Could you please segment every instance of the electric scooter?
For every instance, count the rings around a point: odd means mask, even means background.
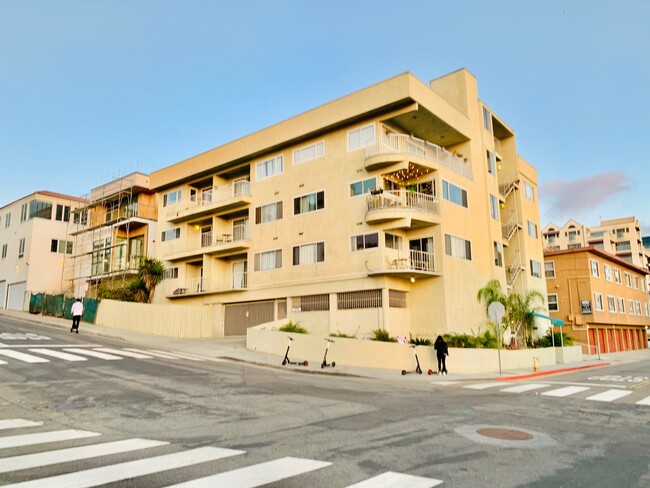
[[[324,339],[328,342],[327,343],[324,355],[323,361],[321,364],[321,368],[323,369],[326,367],[330,367],[334,368],[335,367],[335,363],[333,360],[332,362],[328,364],[327,361],[327,354],[331,343],[335,342],[334,341],[330,339],[326,338]]]
[[[302,366],[308,366],[308,361],[291,361],[288,356],[289,351],[292,343],[294,339],[290,337],[288,337],[289,341],[288,346],[286,350],[284,360],[283,358],[282,364],[283,366],[288,364]]]
[[[416,366],[415,370],[412,371],[402,370],[402,375],[411,374],[422,374],[422,370],[419,361],[416,351],[416,346],[414,345],[409,346],[412,348],[413,355],[416,361]],[[433,371],[432,370],[428,370],[428,375],[432,375]]]

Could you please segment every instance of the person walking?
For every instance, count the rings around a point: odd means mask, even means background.
[[[434,348],[437,354],[438,368],[438,375],[447,375],[446,358],[449,354],[447,344],[439,334],[434,344]]]
[[[82,300],[78,298],[73,304],[71,308],[72,320],[72,326],[70,330],[71,334],[74,330],[74,332],[79,333],[79,327],[81,318],[83,314],[83,305]]]

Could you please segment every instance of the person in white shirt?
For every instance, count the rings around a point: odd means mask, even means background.
[[[74,330],[78,335],[79,329],[80,321],[83,314],[83,305],[81,299],[77,299],[73,304],[71,308],[72,320],[72,326],[70,330],[71,334]]]

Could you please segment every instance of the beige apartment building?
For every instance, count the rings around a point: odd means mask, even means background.
[[[245,335],[247,327],[279,320],[292,320],[316,334],[343,333],[361,338],[374,329],[386,329],[393,335],[432,336],[448,332],[477,332],[486,322],[484,306],[476,301],[477,291],[491,279],[500,279],[504,289],[522,291],[536,289],[546,296],[537,196],[537,176],[535,168],[518,156],[514,131],[478,98],[477,81],[471,73],[462,69],[425,84],[410,73],[401,74],[234,141],[152,173],[151,188],[159,193],[157,254],[168,266],[163,293],[156,293],[157,302],[214,306],[220,309],[214,335]]]
[[[650,320],[650,305],[646,281],[649,271],[593,246],[569,249],[545,252],[545,274],[547,281],[549,310],[552,317],[565,321],[564,331],[585,347],[589,353],[622,351],[647,347],[646,333]]]
[[[98,285],[108,280],[129,279],[136,275],[143,257],[155,256],[157,233],[157,206],[155,193],[150,190],[150,176],[139,172],[135,172],[92,189],[86,206],[80,210],[83,216],[78,225],[73,226],[70,239],[74,241],[76,252],[69,261],[74,280],[74,296],[96,297]]]
[[[68,292],[72,277],[72,273],[67,264],[75,251],[74,242],[68,237],[72,226],[81,225],[78,209],[86,205],[87,201],[83,199],[47,191],[38,191],[0,208],[0,308],[19,310],[27,310],[30,293],[42,293],[58,294]]]

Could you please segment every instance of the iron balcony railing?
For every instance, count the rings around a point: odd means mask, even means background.
[[[366,264],[367,268],[369,272],[407,271],[419,271],[429,273],[440,273],[439,258],[433,253],[415,250],[404,250],[384,249],[375,253],[369,255]]]
[[[383,191],[368,195],[367,200],[367,210],[369,211],[392,209],[405,209],[416,210],[439,215],[439,202],[436,196],[421,193],[404,190],[397,190],[393,191]]]

